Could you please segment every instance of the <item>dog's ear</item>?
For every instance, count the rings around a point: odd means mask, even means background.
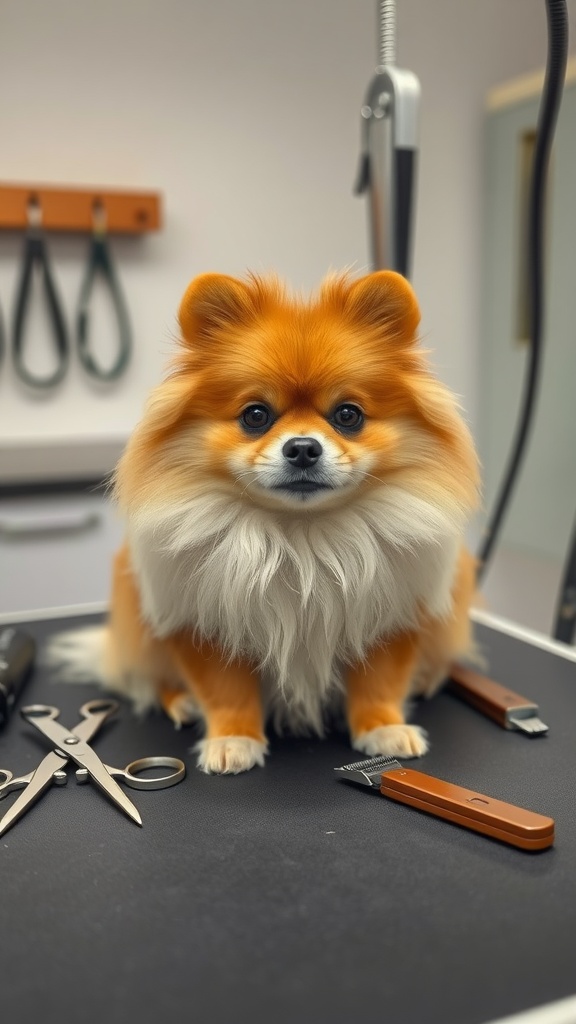
[[[191,345],[209,341],[218,333],[231,326],[247,324],[256,315],[252,294],[248,286],[241,281],[229,276],[212,273],[206,273],[195,278],[188,287],[180,304],[178,319],[184,340]]]
[[[413,342],[420,319],[420,311],[417,299],[409,282],[401,275],[392,271],[377,271],[358,280],[350,286],[345,303],[347,313],[358,323],[378,329],[388,338],[409,343]]]

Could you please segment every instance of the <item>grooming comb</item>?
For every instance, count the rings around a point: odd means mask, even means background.
[[[550,818],[451,784],[411,769],[406,769],[393,757],[382,756],[353,763],[334,769],[345,779],[377,789],[385,796],[451,822],[500,840],[505,843],[531,851],[541,850],[551,846],[554,841],[554,821]]]
[[[472,706],[495,721],[502,727],[509,730],[518,730],[532,736],[547,734],[548,728],[538,717],[539,708],[535,703],[488,678],[464,666],[455,665],[450,668],[449,689]]]

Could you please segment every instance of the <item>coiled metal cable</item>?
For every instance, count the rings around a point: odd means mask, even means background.
[[[378,28],[379,48],[378,61],[380,66],[389,66],[395,64],[396,56],[396,4],[395,0],[379,0],[378,11]]]

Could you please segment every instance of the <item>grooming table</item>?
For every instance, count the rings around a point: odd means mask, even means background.
[[[76,786],[71,765],[67,787],[53,787],[0,841],[1,914],[0,944],[2,1020],[62,1024],[71,1014],[83,1024],[155,1024],[159,1021],[344,1024],[357,1020],[397,1021],[406,1024],[480,1024],[576,993],[576,661],[484,625],[476,628],[492,676],[537,702],[550,734],[539,739],[505,731],[447,692],[415,707],[412,719],[429,730],[432,746],[426,758],[408,763],[424,772],[550,816],[556,819],[556,846],[540,853],[524,853],[339,780],[331,769],[357,759],[344,734],[325,739],[272,739],[267,767],[234,777],[209,777],[197,771],[189,751],[197,736],[191,728],[178,732],[159,713],[138,721],[126,704],[92,741],[97,752],[108,764],[123,765],[143,755],[166,754],[186,759],[189,774],[181,785],[159,792],[126,791],[142,813],[143,829],[131,823],[92,785]],[[58,705],[63,725],[75,725],[80,704],[101,694],[97,686],[62,684],[38,667],[19,702]],[[0,738],[0,766],[21,774],[34,768],[50,746],[15,714]],[[54,631],[100,620],[93,616],[21,622],[41,643]],[[0,803],[1,814],[14,796]]]

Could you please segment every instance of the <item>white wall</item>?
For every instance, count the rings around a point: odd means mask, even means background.
[[[245,269],[275,269],[297,287],[314,288],[330,267],[368,265],[364,202],[351,196],[359,145],[359,106],[376,62],[375,0],[195,0],[3,0],[0,11],[0,180],[158,188],[166,195],[165,231],[140,241],[116,240],[115,247],[136,330],[136,357],[128,375],[117,387],[100,393],[85,382],[76,365],[58,395],[40,400],[23,395],[8,366],[0,371],[0,439],[126,434],[138,416],[146,390],[158,379],[170,349],[178,300],[189,278],[209,268],[241,275]],[[415,282],[423,306],[425,342],[435,350],[440,374],[462,395],[472,420],[475,416],[481,217],[481,134],[483,98],[489,86],[545,63],[544,0],[399,0],[398,62],[417,73],[423,86],[422,147],[416,242]],[[50,244],[67,307],[73,310],[86,244],[83,238],[50,238]],[[7,313],[14,293],[21,238],[0,235],[0,299]],[[43,337],[38,316],[34,344]]]
[[[485,97],[491,86],[544,66],[546,57],[545,0],[398,0],[398,62],[416,71],[422,84],[422,119],[420,185],[414,273],[414,281],[424,313],[425,340],[435,352],[439,373],[463,399],[463,404],[474,427],[477,420],[477,355],[480,336],[483,170],[483,126]]]

